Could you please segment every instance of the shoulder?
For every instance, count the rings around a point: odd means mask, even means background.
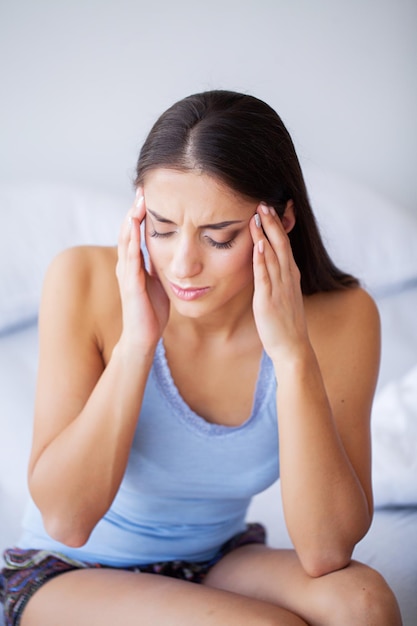
[[[380,321],[377,307],[372,297],[363,289],[361,287],[343,290],[316,294],[305,299],[306,314],[309,333],[312,344],[318,358],[323,375],[327,382],[334,381],[339,386],[342,378],[347,381],[354,379],[358,385],[359,378],[371,390],[375,386],[379,370],[380,352]]]
[[[81,296],[89,294],[98,287],[108,284],[109,279],[115,283],[115,270],[117,259],[116,249],[111,247],[89,246],[80,246],[66,249],[59,253],[52,261],[46,273],[44,290],[52,290],[56,294],[58,290],[63,297],[69,293],[73,296],[77,294]]]
[[[368,292],[358,287],[339,291],[323,292],[305,298],[305,306],[308,324],[313,333],[332,332],[339,333],[362,328],[369,330],[371,326],[379,331],[379,315],[377,307],[373,299]]]
[[[83,282],[93,276],[98,276],[112,268],[114,270],[117,260],[117,254],[116,249],[112,247],[96,246],[78,246],[65,249],[56,256],[52,261],[48,269],[46,278],[65,275],[71,282],[81,280]]]
[[[101,321],[107,317],[106,311],[120,308],[117,281],[115,271],[117,260],[117,249],[112,247],[88,246],[80,246],[67,249],[58,254],[52,261],[46,273],[43,290],[40,314],[40,319],[43,325],[51,323],[58,318],[69,328],[78,325],[79,332],[93,332],[98,336],[102,334],[103,330]]]

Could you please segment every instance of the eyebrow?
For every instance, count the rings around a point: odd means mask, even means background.
[[[216,230],[220,230],[228,227],[235,224],[239,224],[244,222],[244,220],[229,220],[221,222],[210,224],[204,224],[198,227],[202,229],[206,228]],[[177,225],[174,222],[164,217],[153,211],[148,208],[147,211],[159,222],[173,225]]]

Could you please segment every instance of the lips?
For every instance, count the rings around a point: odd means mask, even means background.
[[[210,289],[210,287],[206,287],[198,288],[194,287],[184,288],[177,285],[173,283],[169,283],[171,289],[175,296],[180,299],[186,301],[190,301],[195,300],[205,295]]]

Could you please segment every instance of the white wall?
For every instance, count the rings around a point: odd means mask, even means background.
[[[39,178],[91,185],[114,191],[128,191],[138,150],[154,118],[174,101],[190,93],[211,88],[229,88],[249,92],[268,101],[281,114],[295,140],[300,157],[349,174],[371,185],[417,213],[417,86],[417,3],[413,0],[138,0],[0,0],[0,179]]]

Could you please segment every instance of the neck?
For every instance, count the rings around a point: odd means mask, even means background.
[[[181,336],[190,341],[194,340],[199,343],[211,342],[230,342],[236,337],[246,334],[248,339],[254,331],[257,335],[252,308],[253,290],[238,300],[228,303],[227,307],[215,311],[206,316],[195,318],[184,316],[180,314],[172,307],[168,324],[166,329],[164,335],[171,337],[176,337]]]

